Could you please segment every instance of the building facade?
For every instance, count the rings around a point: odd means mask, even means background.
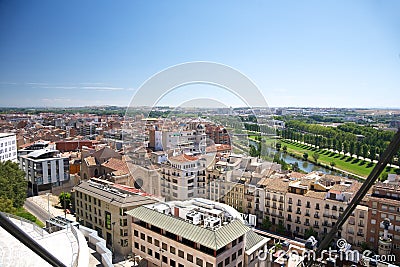
[[[130,226],[126,212],[131,209],[142,205],[156,202],[156,200],[147,197],[138,191],[134,193],[128,188],[120,187],[116,187],[113,183],[98,179],[90,179],[92,180],[82,182],[73,188],[75,210],[76,214],[76,219],[80,224],[97,231],[98,235],[106,240],[106,244],[108,248],[121,255],[127,255],[131,253],[132,249]]]
[[[196,199],[189,201],[160,203],[155,205],[146,205],[127,212],[132,219],[132,230],[133,254],[138,255],[147,262],[147,266],[171,266],[175,267],[192,266],[215,267],[227,266],[231,267],[258,266],[267,266],[255,256],[264,248],[269,239],[258,235],[243,223],[239,213],[227,205],[203,199]]]
[[[58,150],[46,149],[39,149],[24,155],[19,155],[19,160],[20,168],[25,172],[25,176],[32,194],[37,195],[39,191],[51,190],[52,187],[62,186],[62,185],[70,180],[69,167],[69,158],[61,156]]]
[[[0,133],[0,161],[7,161],[9,160],[13,162],[17,162],[17,148],[16,135],[12,133]]]

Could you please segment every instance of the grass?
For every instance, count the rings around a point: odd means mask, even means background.
[[[335,168],[366,178],[370,173],[376,164],[362,160],[347,156],[339,154],[326,150],[320,150],[306,145],[288,141],[286,140],[281,140],[283,146],[284,143],[287,147],[287,152],[292,153],[298,156],[298,157],[302,157],[304,153],[308,153],[309,157],[307,158],[312,161],[312,154],[316,151],[319,155],[318,162],[328,166],[330,166],[331,162],[335,162]],[[391,173],[395,173],[395,170],[393,168],[387,167],[384,172]]]
[[[36,224],[40,227],[44,227],[45,225],[33,215],[25,209],[22,207],[20,208],[18,208],[14,214],[15,215],[23,218],[32,222]]]

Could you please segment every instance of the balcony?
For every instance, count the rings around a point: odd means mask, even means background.
[[[299,210],[297,210],[296,214],[297,214],[301,215],[301,211]]]
[[[301,203],[299,202],[298,201],[297,206],[301,207]]]
[[[329,223],[325,221],[325,222],[322,223],[323,226],[329,226],[330,228],[331,224],[329,224]]]
[[[332,209],[333,211],[337,211],[337,207],[335,206],[333,206]]]
[[[309,222],[305,222],[304,225],[306,226],[310,226],[310,223]]]
[[[343,212],[344,210],[344,208],[343,207],[339,207],[339,212]]]
[[[315,207],[316,210],[320,210],[320,207],[318,206]]]
[[[318,229],[319,229],[319,225],[314,225],[313,228]]]
[[[329,205],[325,205],[325,209],[329,209]]]
[[[317,214],[314,214],[314,218],[319,218],[321,217]]]
[[[306,208],[311,208],[309,203],[307,203]]]
[[[289,216],[287,219],[288,222],[292,222],[292,220]]]
[[[357,236],[364,237],[364,234],[359,232],[358,231]]]
[[[328,218],[332,217],[328,214],[323,214],[323,217]]]
[[[359,228],[360,227],[364,227],[364,224],[362,223],[358,223]]]
[[[281,203],[285,202],[284,201],[283,198],[280,198],[279,201]]]
[[[287,212],[292,212],[292,209],[287,209]]]
[[[292,200],[290,200],[289,199],[288,204],[293,204]]]
[[[296,220],[295,223],[297,224],[301,224],[301,221],[300,220]]]

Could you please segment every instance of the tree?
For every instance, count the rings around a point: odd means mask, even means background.
[[[368,159],[369,153],[369,148],[367,144],[363,144],[361,148],[362,152],[362,156],[364,159],[364,161],[367,157]]]
[[[303,155],[304,160],[307,161],[308,157],[308,153],[306,151]]]
[[[249,152],[250,156],[255,157],[256,157],[258,153],[257,152],[256,148],[252,145],[250,145],[250,149]]]
[[[304,234],[304,238],[307,239],[312,236],[316,237],[315,238],[319,235],[318,234],[313,228],[314,227],[310,227],[310,228],[306,230]]]
[[[280,151],[281,147],[281,143],[277,142],[279,143],[276,143],[276,150],[279,151]]]
[[[272,224],[272,222],[270,221],[268,216],[264,218],[262,222],[262,226],[261,224],[262,228],[263,228],[267,230],[269,230],[271,228]]]
[[[349,152],[349,142],[348,141],[344,141],[343,144],[343,151],[345,155]]]
[[[63,207],[61,208],[66,209],[70,208],[71,200],[71,194],[67,192],[62,192],[59,196],[59,204]]]
[[[382,182],[386,180],[387,180],[388,176],[388,173],[387,172],[383,172],[380,177],[379,180]]]
[[[349,156],[353,156],[355,152],[355,142],[353,141],[352,140],[349,144],[349,151],[351,155]]]
[[[369,157],[371,160],[372,161],[376,159],[376,148],[375,146],[371,146],[370,148],[370,152]]]
[[[286,154],[287,150],[287,146],[285,144],[282,149],[284,153],[285,152]]]
[[[16,208],[13,205],[13,201],[7,198],[0,197],[0,212],[4,212],[12,214],[16,212]]]
[[[360,155],[361,157],[361,146],[360,142],[357,142],[355,148],[355,153],[357,156],[357,160],[359,157]]]
[[[332,168],[333,170],[333,166],[334,168],[336,164],[333,160],[331,163],[330,161],[330,165]]]
[[[293,163],[292,166],[292,170],[296,172],[298,172],[300,170],[298,162],[297,161]]]
[[[25,173],[19,169],[19,165],[10,161],[0,162],[0,198],[11,200],[13,204],[13,207],[17,208],[22,207],[25,201],[27,193],[27,182],[25,179]]]
[[[312,154],[312,156],[313,158],[316,163],[317,163],[317,162],[319,158],[319,153],[315,152]]]
[[[285,233],[286,230],[283,224],[281,223],[279,223],[276,228],[276,232],[281,234]]]

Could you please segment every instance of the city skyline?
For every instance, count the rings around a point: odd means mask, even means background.
[[[128,106],[130,100],[136,91],[146,80],[159,71],[181,63],[195,61],[209,61],[228,65],[242,72],[258,86],[270,107],[398,108],[400,78],[399,71],[400,65],[399,50],[400,36],[397,31],[400,20],[396,13],[400,3],[393,1],[311,2],[304,3],[290,2],[257,2],[242,4],[238,2],[201,3],[163,2],[152,3],[122,2],[116,4],[100,1],[95,4],[75,2],[61,3],[46,1],[27,3],[15,1],[0,3],[0,30],[2,34],[0,45],[0,89],[3,93],[0,102],[0,107],[65,107],[105,105]],[[188,85],[161,99],[160,105],[178,106],[182,103],[200,98],[209,98],[220,102],[227,107],[244,106],[236,97],[209,85]]]

